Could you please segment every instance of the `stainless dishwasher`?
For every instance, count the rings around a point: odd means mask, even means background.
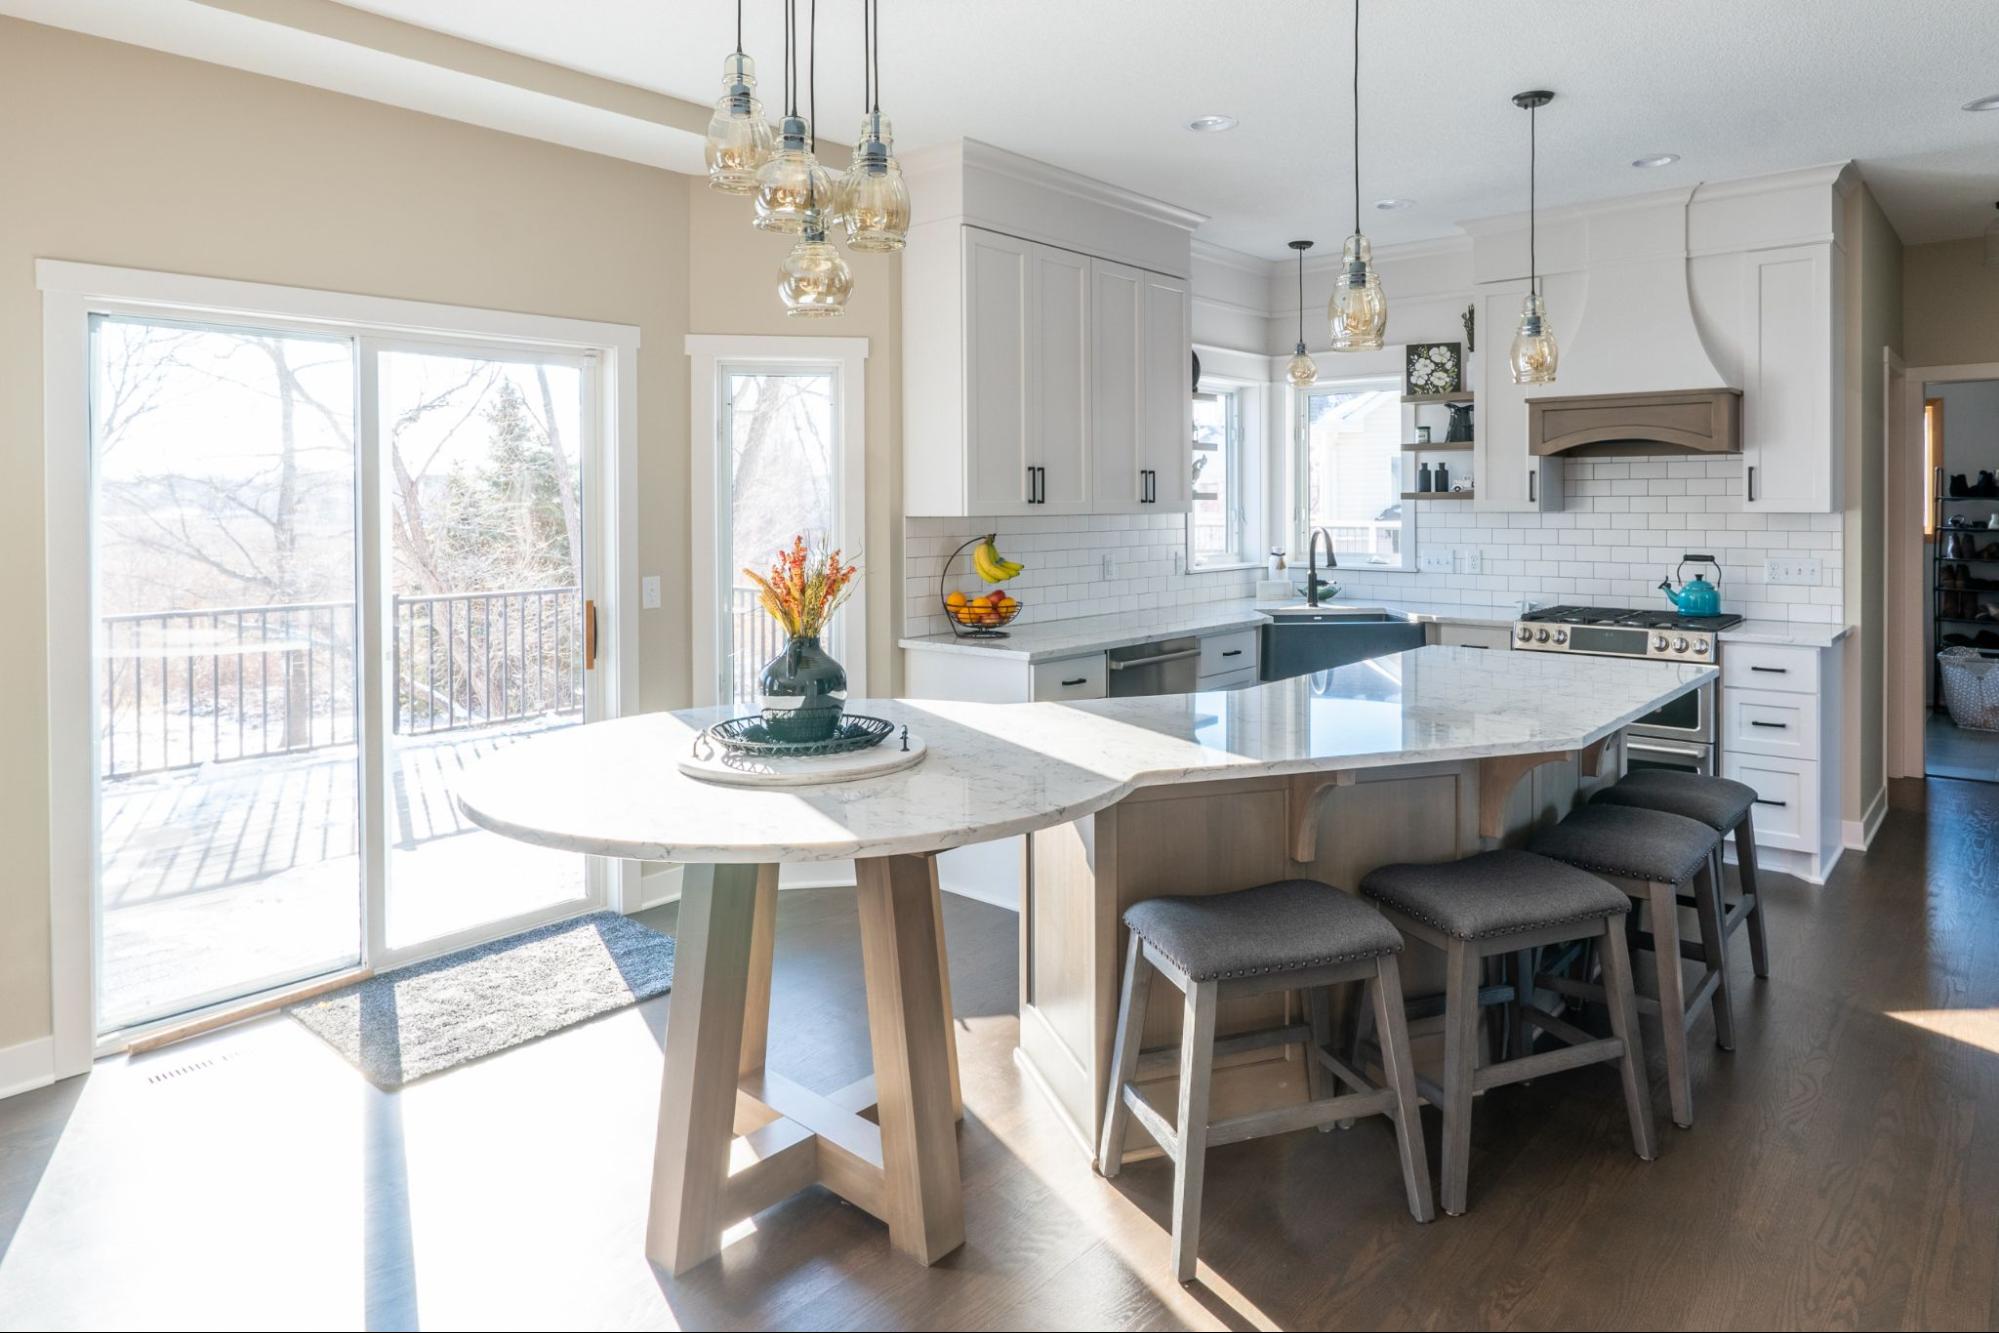
[[[1196,692],[1201,644],[1197,636],[1182,636],[1131,645],[1106,652],[1107,695],[1112,698]]]

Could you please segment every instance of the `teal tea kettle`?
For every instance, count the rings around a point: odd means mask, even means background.
[[[1712,585],[1698,572],[1692,582],[1682,580],[1676,592],[1672,579],[1662,579],[1659,587],[1681,614],[1692,616],[1715,616],[1721,613],[1719,586],[1721,575],[1719,563],[1712,555],[1685,553],[1673,576],[1678,579],[1687,562],[1704,563],[1714,566],[1716,578]]]

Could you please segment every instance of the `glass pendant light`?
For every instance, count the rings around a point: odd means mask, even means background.
[[[1294,354],[1287,366],[1287,380],[1295,387],[1307,387],[1316,381],[1318,373],[1316,364],[1307,353],[1303,333],[1304,304],[1303,299],[1303,254],[1315,244],[1308,240],[1295,240],[1287,244],[1297,253],[1299,309],[1298,338]]]
[[[827,239],[826,225],[817,207],[810,210],[805,229],[780,268],[779,292],[788,316],[806,318],[841,316],[852,289],[852,276],[846,261]]]
[[[805,231],[808,212],[817,212],[824,223],[836,200],[833,178],[818,162],[813,149],[816,137],[806,119],[799,115],[797,103],[796,0],[786,0],[786,115],[781,125],[779,149],[756,171],[755,227],[765,231],[796,236]],[[816,0],[812,25],[816,33]]]
[[[878,0],[864,0],[863,11],[865,103],[869,108],[863,118],[852,163],[841,184],[840,210],[850,248],[863,252],[892,252],[904,248],[910,217],[910,200],[899,164],[893,156],[893,136],[889,120],[880,112],[878,58],[879,31]]]
[[[1360,0],[1354,0],[1353,104],[1354,149],[1354,230],[1344,244],[1341,264],[1328,310],[1332,349],[1339,351],[1372,350],[1382,348],[1388,310],[1371,254],[1371,244],[1361,231],[1359,151],[1359,50]]]
[[[764,119],[761,101],[755,95],[755,61],[744,53],[742,45],[742,3],[737,1],[737,49],[724,59],[723,93],[714,105],[706,140],[706,160],[711,188],[730,194],[746,195],[756,192],[756,173],[772,154],[774,141],[770,124]]]
[[[1559,350],[1552,334],[1548,330],[1545,305],[1539,289],[1536,245],[1537,191],[1537,128],[1535,116],[1539,108],[1552,101],[1554,94],[1546,89],[1518,93],[1511,99],[1515,105],[1530,112],[1530,287],[1522,303],[1521,320],[1508,351],[1513,383],[1522,385],[1554,383],[1556,379]]]

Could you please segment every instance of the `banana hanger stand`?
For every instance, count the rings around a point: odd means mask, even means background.
[[[947,560],[941,572],[939,597],[943,615],[957,637],[996,639],[1009,637],[1002,627],[1018,616],[1021,608],[1017,602],[1010,611],[971,611],[966,607],[953,607],[948,599],[952,590],[949,586],[952,566],[966,551],[983,543],[996,542],[996,534],[989,533],[970,539],[959,546]]]

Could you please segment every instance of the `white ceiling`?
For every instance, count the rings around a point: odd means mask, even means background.
[[[1976,0],[1363,0],[1362,183],[1366,229],[1382,243],[1449,235],[1455,222],[1525,207],[1527,118],[1507,101],[1516,90],[1547,86],[1559,96],[1541,115],[1541,202],[1552,206],[1854,158],[1906,243],[1976,235],[1999,201],[1999,112],[1964,113],[1962,102],[1999,91],[1999,2]],[[1352,227],[1349,4],[1339,0],[883,0],[882,101],[905,149],[967,135],[1208,214],[1203,240],[1274,259],[1294,235],[1333,245]],[[705,103],[717,93],[722,54],[733,46],[735,6],[723,0],[339,0],[342,4],[622,83]],[[821,6],[819,112],[827,137],[850,142],[861,110],[860,0],[828,0]],[[780,101],[781,0],[747,0],[746,46],[759,60],[769,107]],[[1197,136],[1183,123],[1208,112],[1238,117],[1234,132]],[[1670,168],[1636,171],[1631,159],[1665,151],[1682,155]],[[1392,195],[1416,201],[1405,212],[1378,213],[1371,202]]]

